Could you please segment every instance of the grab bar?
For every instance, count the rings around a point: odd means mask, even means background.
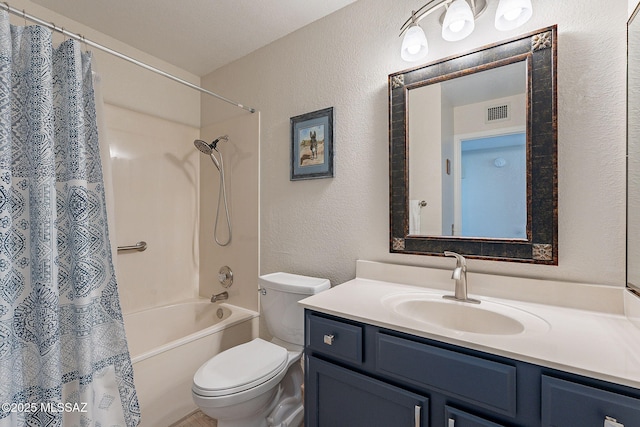
[[[117,249],[118,252],[133,251],[145,251],[147,248],[147,243],[144,241],[140,241],[135,244],[136,245],[124,246],[118,246]]]

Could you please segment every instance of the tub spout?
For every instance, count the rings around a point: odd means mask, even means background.
[[[230,297],[229,296],[227,291],[226,291],[219,294],[216,294],[212,295],[211,300],[212,303],[226,300]]]

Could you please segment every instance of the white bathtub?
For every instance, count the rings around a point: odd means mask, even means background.
[[[134,379],[142,416],[141,427],[155,427],[168,426],[197,409],[192,399],[191,390],[193,375],[202,363],[221,351],[249,341],[258,336],[258,313],[228,304],[213,304],[203,298],[150,309],[124,315],[124,321],[134,372]]]

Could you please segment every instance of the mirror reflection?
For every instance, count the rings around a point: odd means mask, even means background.
[[[466,257],[554,265],[558,263],[557,146],[557,28],[552,26],[456,56],[448,57],[420,67],[389,74],[390,253],[443,256],[444,251],[458,252]]]
[[[527,239],[527,149],[526,145],[527,103],[527,69],[526,60],[434,83],[408,88],[409,200],[409,235],[477,237]]]

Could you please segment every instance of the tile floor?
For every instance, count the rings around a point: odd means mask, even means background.
[[[188,416],[180,421],[172,425],[171,427],[217,427],[217,422],[200,411],[197,411],[192,414]]]

